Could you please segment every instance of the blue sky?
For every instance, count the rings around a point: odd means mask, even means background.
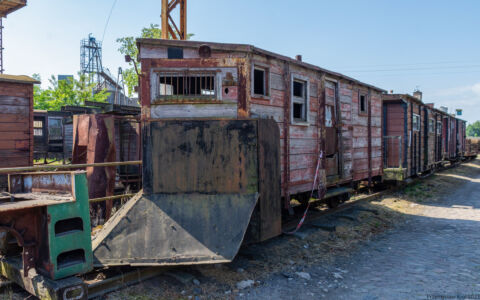
[[[464,119],[472,122],[480,119],[480,1],[474,0],[446,1],[442,0],[363,1],[283,0],[235,0],[188,0],[188,31],[195,34],[194,40],[251,44],[275,52],[293,57],[302,53],[304,61],[351,76],[384,89],[400,93],[411,93],[417,87],[423,91],[425,102],[435,102],[437,106],[448,106],[452,112],[456,108],[464,108]],[[7,74],[27,74],[40,73],[45,86],[51,74],[77,74],[80,62],[80,41],[90,33],[102,40],[106,21],[114,0],[28,0],[28,6],[10,15],[4,21],[4,63]],[[138,35],[141,29],[151,23],[160,23],[161,0],[117,0],[103,42],[103,62],[115,75],[119,66],[125,67],[122,56],[117,51],[118,45],[115,41],[117,37]]]

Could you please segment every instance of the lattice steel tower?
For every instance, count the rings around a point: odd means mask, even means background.
[[[88,38],[81,41],[81,47],[80,52],[81,58],[80,65],[80,69],[82,73],[88,75],[90,83],[97,83],[99,86],[102,82],[103,78],[101,74],[103,73],[102,56],[102,42],[98,41],[90,34]]]

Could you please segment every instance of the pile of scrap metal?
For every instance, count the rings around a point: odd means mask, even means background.
[[[136,118],[140,113],[140,107],[121,105],[99,102],[86,101],[83,106],[63,106],[60,111],[34,110],[34,158],[38,160],[44,159],[45,164],[48,159],[64,160],[72,160],[73,130],[73,119],[75,115],[94,114],[115,116],[115,125],[117,134],[126,134],[118,128],[122,124]],[[125,152],[127,149],[118,152],[121,157],[124,153],[126,157],[131,156],[131,153]],[[118,161],[124,161],[122,156]],[[116,136],[116,140],[122,140]]]
[[[107,114],[83,114],[73,116],[73,145],[72,164],[89,164],[113,162],[138,161],[142,158],[140,147],[141,140],[139,119],[134,116],[122,116]],[[137,165],[122,165],[118,166],[99,167],[95,166],[86,168],[88,184],[89,198],[93,199],[125,193],[138,192],[141,188],[141,168]],[[113,200],[92,204],[92,222],[94,226],[101,225],[109,219],[114,205]]]

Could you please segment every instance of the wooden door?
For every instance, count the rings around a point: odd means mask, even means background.
[[[325,110],[326,148],[326,174],[329,178],[329,182],[333,182],[338,179],[339,173],[340,157],[339,152],[338,127],[339,123],[338,119],[337,104],[338,99],[337,90],[337,86],[335,82],[326,81],[325,90],[325,100],[326,98]]]

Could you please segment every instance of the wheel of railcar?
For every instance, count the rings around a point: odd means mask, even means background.
[[[307,205],[310,199],[310,194],[308,193],[301,193],[303,194],[299,194],[294,197],[296,199],[303,205]]]
[[[340,197],[340,200],[342,203],[348,201],[350,199],[351,195],[350,193],[344,193],[346,194],[342,194]]]
[[[340,203],[340,198],[338,197],[333,197],[326,199],[327,206],[330,208],[334,208],[338,207],[338,206]]]

